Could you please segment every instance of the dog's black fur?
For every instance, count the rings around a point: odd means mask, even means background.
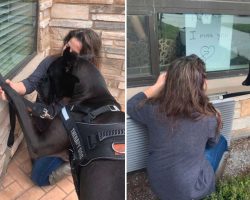
[[[250,84],[250,62],[249,64],[249,72],[247,77],[242,83],[242,85],[249,86]]]
[[[85,59],[73,53],[69,53],[69,49],[66,49],[62,57],[60,57],[49,67],[47,76],[41,83],[40,87],[42,100],[46,103],[51,104],[65,97],[69,97],[70,99],[69,104],[81,104],[86,105],[92,108],[97,108],[104,105],[113,104],[120,106],[109,92],[103,77],[96,67]],[[125,198],[125,161],[99,160],[95,160],[85,167],[82,167],[78,176],[80,176],[80,199],[95,200],[108,200],[112,199],[121,200]],[[33,140],[38,141],[34,144],[27,143],[28,147],[30,145],[29,151],[33,159],[42,156],[46,156],[59,153],[68,149],[70,144],[67,134],[59,117],[55,117],[49,124],[45,131],[36,134],[28,139],[32,142]],[[123,122],[125,121],[125,116],[123,112],[109,112],[101,115],[95,119],[92,123],[101,124]],[[76,113],[72,113],[75,120],[82,120],[82,114]],[[31,136],[26,136],[26,138]]]
[[[47,72],[46,76],[43,77],[40,84],[39,83],[38,88],[39,94],[41,98],[46,104],[50,104],[59,100],[63,98],[64,97],[72,97],[75,84],[80,81],[79,80],[76,76],[72,75],[72,66],[73,66],[70,62],[70,61],[74,62],[73,58],[77,56],[69,53],[69,49],[68,48],[64,51],[64,55],[55,60],[48,69]]]

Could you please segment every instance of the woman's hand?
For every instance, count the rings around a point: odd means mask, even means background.
[[[4,101],[8,101],[5,93],[0,86],[0,100]]]
[[[158,96],[160,92],[161,92],[164,87],[167,76],[167,72],[163,72],[165,73],[160,74],[155,84],[146,89],[144,92],[147,97],[148,98],[152,98]]]
[[[6,83],[18,93],[21,95],[24,95],[26,93],[26,89],[23,83],[21,82],[16,82],[18,83],[13,82],[8,79],[7,78]],[[5,93],[0,86],[0,100],[7,101],[8,101]]]
[[[23,83],[24,82],[12,82],[11,80],[7,79],[6,82],[8,85],[18,93],[21,95],[24,95],[26,93],[26,89]]]

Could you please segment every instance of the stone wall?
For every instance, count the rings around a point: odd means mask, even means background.
[[[60,53],[63,45],[63,39],[70,30],[81,28],[91,28],[97,32],[101,36],[103,45],[101,55],[102,59],[101,66],[101,71],[104,76],[108,86],[112,94],[122,106],[125,110],[125,29],[125,11],[124,0],[52,0],[40,0],[40,7],[39,40],[39,51],[44,52],[44,55]]]
[[[250,95],[246,95],[244,96],[236,97],[234,98],[236,102],[235,107],[233,123],[232,130],[232,136],[233,138],[237,138],[241,137],[250,136]]]
[[[53,4],[53,0],[39,0],[39,12],[38,17],[39,15],[38,30],[38,51],[44,53],[44,56],[46,56],[50,54],[50,48],[51,44],[50,39],[50,32],[49,25],[51,18],[51,8]]]

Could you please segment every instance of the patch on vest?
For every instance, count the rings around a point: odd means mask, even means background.
[[[121,155],[125,154],[125,144],[123,143],[112,143],[112,148],[114,151],[116,156],[117,155]]]

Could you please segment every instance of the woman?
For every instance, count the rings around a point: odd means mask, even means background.
[[[90,29],[77,29],[79,30],[74,30],[69,32],[64,39],[64,45],[62,50],[66,49],[66,47],[70,47],[70,51],[72,51],[80,55],[84,56],[91,62],[99,68],[100,60],[101,39],[98,35],[97,33]],[[29,94],[35,90],[36,90],[40,80],[43,78],[46,73],[48,68],[53,61],[61,55],[52,55],[54,56],[49,56],[44,59],[38,66],[34,72],[26,79],[20,82],[16,83],[9,81],[11,80],[6,80],[6,82],[10,84],[11,87],[15,89],[18,93],[22,95]],[[1,89],[0,91],[3,96],[4,93]]]
[[[167,73],[161,74],[155,84],[147,89],[143,92],[136,95],[128,101],[128,113],[133,119],[146,125],[149,133],[149,155],[147,169],[150,184],[152,189],[159,198],[163,200],[179,200],[200,199],[212,193],[215,189],[215,178],[214,174],[223,153],[227,147],[226,140],[218,134],[222,125],[220,113],[213,107],[205,93],[206,89],[205,63],[196,55],[192,55],[175,60],[170,66]],[[205,149],[207,145],[208,150]]]
[[[74,52],[88,60],[96,66],[99,67],[100,60],[99,60],[101,45],[101,39],[96,32],[90,29],[80,29],[78,30],[74,30],[69,32],[64,39],[64,45],[62,51],[68,47],[70,48],[70,52]],[[53,184],[63,178],[65,174],[70,174],[70,168],[67,156],[63,154],[58,154],[60,155],[42,157],[34,161],[32,171],[31,178],[37,185],[42,186]],[[39,84],[44,76],[46,76],[47,71],[52,62],[56,60],[60,55],[54,55],[46,58],[41,62],[33,73],[26,79],[20,82],[16,83],[9,80],[6,80],[7,83],[21,95],[29,94],[35,90],[37,90],[38,94],[38,101],[43,101],[39,97]],[[0,99],[6,100],[6,97],[3,90],[2,91],[0,87]],[[38,124],[38,127],[43,128],[43,126]]]

